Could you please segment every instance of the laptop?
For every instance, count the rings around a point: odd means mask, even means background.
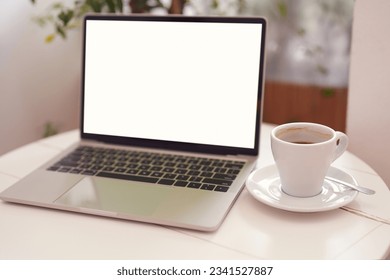
[[[127,16],[109,15],[89,15],[84,18],[80,141],[1,193],[0,198],[4,201],[129,220],[206,231],[216,230],[221,224],[236,200],[259,155],[259,142],[262,107],[266,21],[262,18],[226,17],[204,17],[131,15]]]

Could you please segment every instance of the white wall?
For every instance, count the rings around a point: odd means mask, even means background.
[[[351,139],[349,150],[364,160],[373,167],[390,187],[390,0],[357,0],[355,4],[351,59],[347,124],[347,133]]]
[[[38,5],[34,7],[29,0],[0,0],[0,155],[7,151],[42,137],[45,123],[50,121],[59,127],[61,131],[69,130],[78,126],[79,98],[79,85],[81,69],[80,59],[81,57],[80,32],[73,33],[67,41],[56,39],[52,44],[45,44],[44,37],[51,32],[51,28],[41,28],[32,22],[32,15],[44,14],[46,7],[53,1],[45,0],[37,1]]]

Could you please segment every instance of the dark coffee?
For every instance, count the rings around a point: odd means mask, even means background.
[[[290,143],[299,144],[313,144],[316,142],[302,141],[294,141]]]

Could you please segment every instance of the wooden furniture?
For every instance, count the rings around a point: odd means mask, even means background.
[[[264,95],[264,110],[263,121],[275,124],[280,124],[288,122],[303,121],[320,123],[331,127],[336,130],[345,132],[346,128],[346,118],[347,98],[348,88],[329,88],[316,86],[295,84],[280,82],[266,81]]]

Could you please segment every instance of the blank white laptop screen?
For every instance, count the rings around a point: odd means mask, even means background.
[[[261,25],[257,23],[173,22],[150,21],[86,20],[86,29],[84,95],[84,113],[83,124],[85,133],[128,137],[243,148],[255,148],[256,117],[260,69]]]

